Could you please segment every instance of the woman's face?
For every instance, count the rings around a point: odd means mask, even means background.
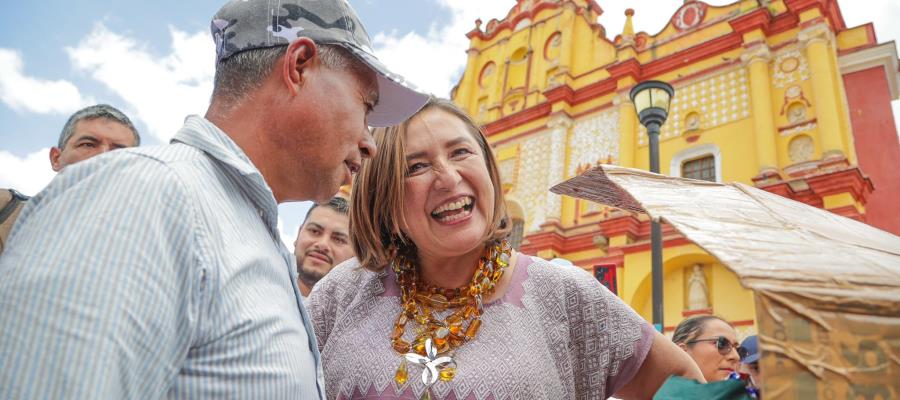
[[[492,220],[495,193],[485,161],[484,152],[464,122],[449,112],[434,108],[423,112],[411,120],[405,135],[406,145],[405,153],[407,169],[403,215],[406,223],[402,228],[407,237],[415,243],[420,256],[426,255],[444,257],[464,255],[474,250],[481,250],[487,229]]]
[[[697,364],[708,382],[718,381],[726,379],[730,373],[734,371],[737,366],[739,359],[736,349],[730,346],[725,356],[720,353],[714,340],[697,342],[689,345],[684,345],[685,350]],[[733,328],[723,321],[716,319],[706,321],[700,335],[693,340],[714,339],[721,336],[726,338],[732,343],[737,343],[736,334]]]

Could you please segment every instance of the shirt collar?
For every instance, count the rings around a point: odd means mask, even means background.
[[[197,148],[226,167],[224,170],[235,179],[258,209],[261,217],[269,226],[277,232],[277,203],[271,190],[261,173],[238,145],[223,131],[211,122],[203,117],[196,115],[186,117],[184,125],[181,129],[172,139],[171,143],[181,143]]]

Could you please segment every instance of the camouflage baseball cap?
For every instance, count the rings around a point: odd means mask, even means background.
[[[318,44],[340,45],[377,73],[379,88],[379,102],[367,117],[368,125],[378,127],[396,125],[410,117],[427,102],[428,96],[417,91],[413,85],[402,77],[389,71],[374,55],[367,32],[346,0],[232,0],[218,11],[211,22],[211,31],[216,44],[217,62],[224,60],[241,51],[285,45],[300,37],[308,37]]]

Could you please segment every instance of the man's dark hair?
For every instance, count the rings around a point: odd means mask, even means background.
[[[285,54],[288,45],[278,45],[278,46],[248,50],[237,53],[219,62],[216,66],[213,93],[213,98],[218,98],[226,104],[235,104],[245,95],[259,88],[272,71],[276,61]],[[329,68],[338,70],[353,66],[364,68],[348,51],[338,45],[317,44],[318,54],[323,64]]]
[[[349,215],[349,204],[347,200],[341,197],[336,197],[331,198],[327,203],[321,204],[315,203],[313,205],[308,211],[305,217],[301,226],[307,221],[313,210],[320,206],[325,206],[343,215]]]

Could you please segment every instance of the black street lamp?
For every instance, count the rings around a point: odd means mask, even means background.
[[[636,110],[640,123],[647,128],[649,141],[650,172],[660,173],[659,162],[659,135],[661,125],[665,123],[668,116],[669,106],[674,93],[672,86],[664,82],[658,81],[644,81],[635,86],[629,94]],[[659,223],[651,220],[652,272],[652,311],[653,323],[659,331],[663,331],[664,324],[663,317],[663,283],[661,227]]]

